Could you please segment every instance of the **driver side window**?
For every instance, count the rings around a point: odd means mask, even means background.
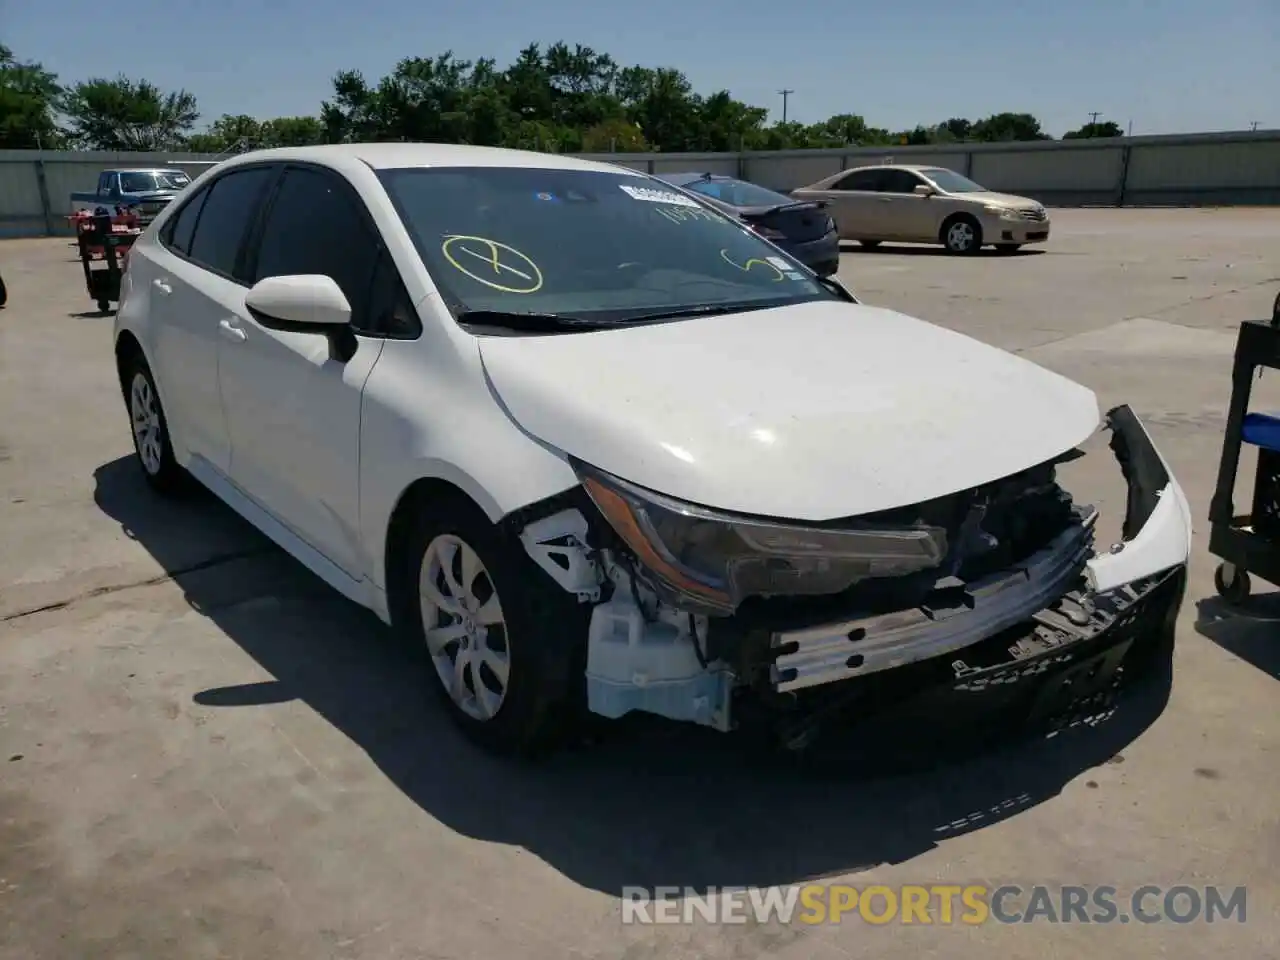
[[[885,170],[879,188],[879,192],[898,194],[912,194],[916,186],[925,183],[920,177],[908,170]]]

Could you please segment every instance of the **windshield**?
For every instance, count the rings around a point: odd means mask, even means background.
[[[725,216],[652,179],[620,173],[557,169],[481,167],[383,170],[379,174],[432,277],[454,314],[482,312],[537,314],[614,323],[647,317],[754,309],[836,298],[806,269]]]
[[[183,171],[156,171],[154,172],[121,172],[120,177],[121,190],[125,193],[141,193],[160,190],[181,190],[192,181]]]
[[[920,172],[931,180],[942,190],[952,193],[989,192],[988,189],[951,170],[938,168],[920,170]]]
[[[737,180],[699,180],[684,185],[685,189],[712,197],[737,207],[770,207],[796,202],[790,198],[763,187]]]

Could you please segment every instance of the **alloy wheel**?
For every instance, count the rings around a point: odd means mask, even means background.
[[[949,227],[947,233],[947,246],[957,252],[967,252],[972,248],[976,240],[976,236],[973,226],[965,221],[958,221]]]
[[[130,409],[135,447],[143,467],[148,475],[155,476],[160,472],[163,462],[163,447],[161,423],[158,406],[152,385],[143,373],[137,372],[132,380],[130,392]]]
[[[440,534],[428,543],[421,567],[419,593],[425,642],[438,676],[453,703],[468,716],[482,722],[492,719],[502,706],[507,694],[510,662],[505,619],[496,587],[476,551],[455,534]]]

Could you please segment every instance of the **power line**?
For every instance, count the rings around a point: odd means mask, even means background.
[[[793,89],[782,89],[777,92],[783,97],[782,123],[787,123],[788,99],[791,94],[795,92]]]

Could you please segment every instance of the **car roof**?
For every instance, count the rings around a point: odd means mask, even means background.
[[[232,166],[250,162],[277,161],[308,161],[340,167],[356,161],[376,170],[387,169],[444,167],[486,167],[577,170],[602,172],[627,173],[640,177],[645,174],[621,166],[557,154],[512,149],[453,144],[396,142],[392,143],[358,143],[278,148],[253,151],[233,157],[219,166]]]
[[[862,170],[889,169],[903,169],[915,172],[928,172],[948,169],[937,165],[919,164],[881,163],[849,168],[842,172],[852,172]]]

